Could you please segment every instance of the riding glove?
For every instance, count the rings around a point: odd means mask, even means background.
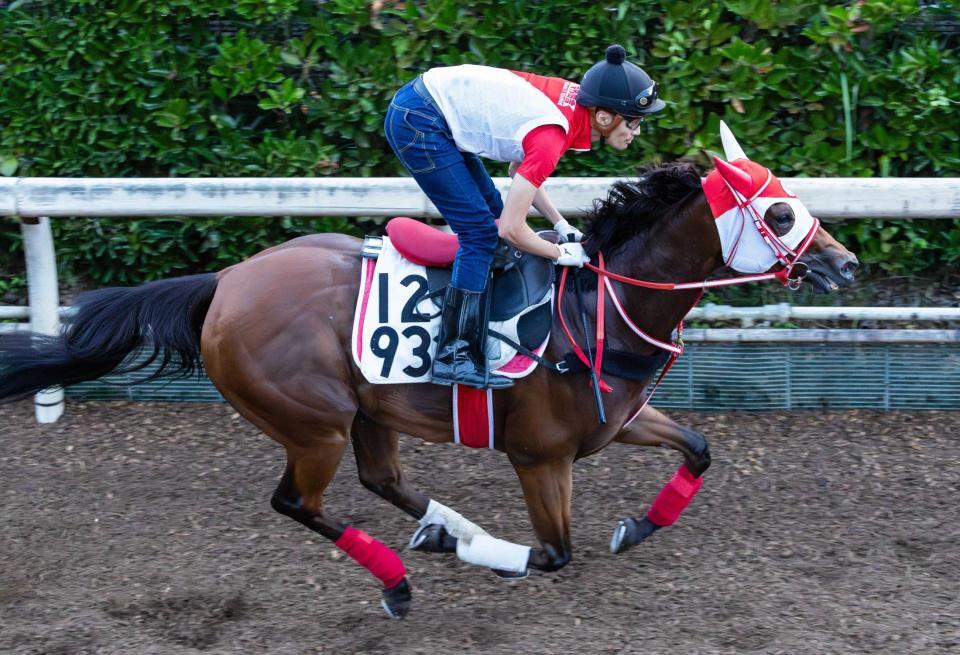
[[[585,254],[583,247],[580,243],[561,243],[557,245],[562,254],[554,261],[557,265],[582,267],[586,263],[590,262],[590,258]]]
[[[569,224],[569,223],[566,219],[562,219],[554,224],[554,229],[558,234],[562,242],[581,242],[583,239],[583,235],[581,231]]]

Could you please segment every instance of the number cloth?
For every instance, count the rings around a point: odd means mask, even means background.
[[[426,268],[405,259],[394,247],[389,237],[383,237],[381,250],[377,259],[364,258],[361,265],[360,289],[357,299],[351,343],[355,362],[368,382],[380,384],[426,383],[430,381],[430,373],[440,326],[440,315],[432,301],[422,297],[428,292]],[[524,377],[532,372],[538,364],[535,360],[518,354],[517,350],[499,341],[490,340],[487,350],[492,372],[514,378]],[[518,320],[529,310],[504,321],[491,322],[490,328],[517,341]],[[552,302],[553,290],[551,286],[535,306]],[[549,334],[534,352],[539,355],[545,350],[549,339]]]

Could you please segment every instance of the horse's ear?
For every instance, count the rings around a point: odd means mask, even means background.
[[[751,176],[746,172],[715,156],[713,160],[716,167],[717,171],[726,182],[736,191],[746,198],[751,198],[753,187],[753,182]]]
[[[734,161],[741,158],[748,159],[732,132],[724,121],[720,120],[720,134],[722,143],[727,161]]]

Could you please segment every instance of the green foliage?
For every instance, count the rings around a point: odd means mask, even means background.
[[[706,167],[718,146],[717,126],[721,118],[731,124],[750,155],[783,176],[957,176],[960,172],[960,81],[954,4],[897,0],[849,2],[730,0],[644,0],[603,3],[536,3],[523,1],[385,0],[122,0],[108,4],[82,0],[11,2],[0,13],[0,173],[6,176],[358,176],[403,174],[382,135],[382,116],[396,87],[428,67],[474,62],[578,79],[611,42],[619,42],[658,79],[669,109],[648,123],[631,153],[604,151],[562,159],[557,175],[630,175],[644,160],[689,158]],[[346,230],[356,222],[328,220],[100,220],[54,221],[63,273],[102,283],[125,282],[221,267],[304,231]],[[875,270],[902,274],[960,261],[960,222],[851,222],[833,229]],[[936,28],[953,20],[954,33]],[[1,223],[0,238],[15,224]]]

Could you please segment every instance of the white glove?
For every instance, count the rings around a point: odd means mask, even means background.
[[[558,265],[565,266],[572,266],[581,267],[591,259],[585,253],[581,243],[562,243],[557,245],[560,250],[561,254],[554,262]]]
[[[566,219],[562,219],[554,224],[554,229],[558,234],[562,242],[581,242],[584,236],[581,231],[569,224]]]

